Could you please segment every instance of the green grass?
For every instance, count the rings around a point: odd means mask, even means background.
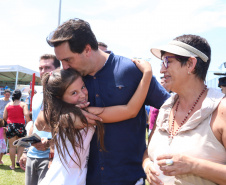
[[[25,172],[21,169],[17,167],[16,168],[15,170],[12,170],[8,167],[11,166],[11,161],[9,155],[4,155],[2,159],[2,160],[4,163],[4,165],[0,165],[0,185],[24,185],[25,183]]]
[[[2,160],[4,163],[4,165],[0,165],[0,185],[24,185],[25,183],[25,172],[21,169],[17,167],[16,168],[15,170],[10,170],[9,166],[11,165],[11,161],[9,155],[4,155],[2,159]],[[145,180],[145,185],[149,185],[150,184],[146,181]]]
[[[4,165],[0,165],[0,185],[24,185],[25,183],[25,172],[19,168],[17,166],[15,170],[10,170],[9,166],[11,165],[11,161],[9,155],[4,155],[2,159],[2,160],[4,163]],[[145,185],[149,185],[150,184],[146,181],[145,180]],[[148,139],[148,135],[146,132],[146,140]]]

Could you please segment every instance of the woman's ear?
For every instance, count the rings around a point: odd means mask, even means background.
[[[190,57],[187,62],[188,72],[188,74],[193,72],[195,68],[197,61],[198,60],[194,57]]]

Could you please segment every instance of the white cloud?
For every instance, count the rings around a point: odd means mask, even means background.
[[[172,0],[168,1],[162,0],[154,1],[156,0],[114,0],[80,1],[62,0],[62,22],[71,18],[78,17],[87,20],[90,24],[98,40],[106,43],[115,53],[129,57],[141,57],[148,58],[152,57],[155,61],[149,50],[153,47],[164,44],[179,35],[187,33],[198,34],[206,33],[217,28],[226,27],[226,3],[222,0]],[[53,0],[41,0],[37,1],[31,0],[16,0],[12,1],[0,1],[1,12],[0,23],[2,25],[0,30],[1,40],[0,48],[2,52],[0,54],[1,59],[10,63],[18,64],[19,63],[37,70],[36,62],[38,62],[39,56],[45,53],[53,53],[53,49],[47,45],[45,39],[49,32],[55,29],[58,19],[58,9],[59,1]],[[216,36],[223,37],[221,34]]]

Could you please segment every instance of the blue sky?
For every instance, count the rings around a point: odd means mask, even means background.
[[[153,67],[154,75],[159,76],[160,61],[153,56],[150,52],[150,48],[162,45],[167,43],[177,36],[184,34],[197,34],[207,39],[211,46],[212,50],[212,60],[209,71],[216,71],[221,63],[226,62],[226,58],[225,54],[226,48],[226,0],[220,0],[138,0],[93,0],[62,0],[61,19],[61,23],[71,18],[80,18],[89,22],[98,40],[105,42],[114,53],[128,57],[149,58]],[[59,0],[0,0],[0,39],[0,53],[1,65],[17,64],[38,71],[39,56],[45,53],[54,53],[53,48],[49,47],[45,40],[49,33],[57,27],[58,23]]]

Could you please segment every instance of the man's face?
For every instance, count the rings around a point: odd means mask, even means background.
[[[70,49],[69,43],[67,42],[65,42],[54,48],[56,57],[61,61],[64,70],[65,69],[72,68],[80,72],[82,76],[85,76],[89,74],[91,75],[92,73],[91,71],[93,70],[91,65],[88,59],[89,54],[90,50],[89,49],[85,49],[81,54],[72,52]]]
[[[8,92],[4,93],[4,96],[7,101],[10,97],[10,94],[11,93]]]
[[[165,83],[165,78],[163,76],[160,81],[160,84],[163,86]]]
[[[168,86],[165,81],[165,78],[163,78],[165,77],[161,78],[160,84],[165,88],[168,93],[170,90],[168,87]]]
[[[39,66],[39,70],[41,79],[44,73],[45,74],[46,72],[50,72],[54,70],[55,70],[55,68],[53,64],[54,60],[52,59],[42,59],[41,61],[40,59]]]
[[[222,93],[226,94],[226,86],[220,86]]]

